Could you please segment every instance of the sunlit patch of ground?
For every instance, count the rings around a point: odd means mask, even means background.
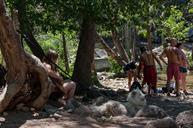
[[[193,87],[193,71],[192,71],[188,73],[186,79],[187,84],[186,82],[186,84],[189,90],[190,88],[192,91]],[[158,80],[157,85],[158,87],[162,87],[165,86],[166,82],[166,74],[162,73],[163,74],[158,74]],[[174,81],[173,79],[172,81]]]

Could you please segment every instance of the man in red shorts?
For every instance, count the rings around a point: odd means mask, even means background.
[[[180,75],[179,67],[180,63],[180,53],[178,48],[176,48],[177,40],[173,38],[168,40],[168,43],[170,43],[170,46],[166,47],[160,56],[160,58],[167,66],[167,88],[169,88],[170,81],[171,81],[173,77],[174,77],[176,85],[176,96],[179,96],[180,95],[179,91]],[[168,61],[166,62],[164,59],[164,57],[166,57]],[[169,90],[167,93],[168,97],[170,94]]]
[[[142,54],[140,58],[140,62],[139,66],[138,75],[138,77],[142,66],[143,68],[143,76],[144,74],[143,84],[147,83],[148,85],[148,94],[150,94],[150,89],[153,89],[154,93],[158,92],[157,91],[157,75],[155,61],[156,59],[156,62],[160,65],[160,69],[162,70],[162,66],[159,60],[155,54],[151,51],[147,51],[145,47],[143,47],[139,50],[141,50],[141,54]]]

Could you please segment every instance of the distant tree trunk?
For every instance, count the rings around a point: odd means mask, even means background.
[[[130,52],[130,48],[131,50],[129,43],[129,29],[128,24],[127,22],[124,26],[123,31],[122,33],[124,34],[122,34],[124,38],[123,44],[124,42],[125,50],[127,53],[129,59],[132,59],[129,57],[131,53]]]
[[[69,67],[68,56],[68,52],[66,44],[66,41],[64,33],[62,33],[62,41],[63,45],[64,57],[65,68],[68,73],[69,73],[70,69]]]
[[[128,36],[129,36],[128,40],[128,44],[129,54],[128,55],[131,60],[133,57],[132,49],[133,43],[133,34],[132,30],[133,30],[131,26],[129,27]]]
[[[101,36],[97,33],[97,39],[102,43],[103,47],[107,53],[109,55],[114,59],[115,59],[118,64],[122,66],[123,66],[127,63],[123,60],[122,59],[115,51],[112,50],[114,49],[111,49]]]
[[[121,43],[118,37],[118,34],[116,30],[112,30],[112,38],[116,48],[122,59],[126,62],[128,62],[128,56],[123,46],[122,41]]]
[[[136,59],[136,29],[134,26],[131,31],[132,31],[132,51],[131,49],[132,56],[131,58],[134,62]]]
[[[151,50],[152,50],[152,43],[151,30],[151,26],[152,25],[148,24],[147,29],[147,37],[148,49]]]
[[[96,38],[96,26],[94,22],[89,20],[90,19],[84,19],[82,25],[81,24],[80,40],[77,53],[74,69],[73,76],[73,80],[79,83],[79,86],[77,88],[77,93],[80,90],[84,89],[85,86],[88,87],[92,84],[91,75],[91,66],[93,62],[94,55],[94,51]]]
[[[2,53],[3,56],[5,60],[7,71],[6,80],[7,82],[5,87],[0,95],[0,112],[3,112],[8,106],[15,96],[22,90],[27,79],[28,72],[36,75],[40,82],[41,86],[41,92],[36,99],[29,103],[31,106],[39,109],[40,108],[45,104],[49,96],[50,92],[50,87],[48,84],[48,76],[42,64],[39,59],[26,53],[23,49],[20,42],[19,36],[14,29],[13,23],[10,19],[6,14],[5,8],[5,4],[3,0],[0,0],[0,46]]]

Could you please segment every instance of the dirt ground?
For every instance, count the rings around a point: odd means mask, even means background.
[[[124,128],[143,128],[147,122],[152,119],[137,118],[119,117],[110,122],[108,121],[102,122],[104,121],[98,121],[88,116],[81,115],[77,113],[72,114],[65,111],[60,110],[59,114],[55,111],[58,111],[58,108],[50,106],[51,105],[46,105],[46,109],[38,112],[32,112],[26,111],[28,112],[19,111],[13,110],[15,111],[7,111],[3,113],[0,117],[0,128],[64,128],[62,127],[69,128]],[[147,99],[147,103],[152,105],[156,105],[162,108],[166,111],[168,115],[174,119],[175,119],[178,114],[183,111],[192,109],[193,103],[193,93],[192,89],[193,81],[193,77],[192,73],[190,73],[187,78],[188,91],[190,92],[190,95],[181,98],[177,98],[173,96],[167,97],[167,96],[163,94],[157,95],[159,96],[148,97]],[[104,73],[101,75],[100,73],[100,79],[102,84],[115,90],[120,89],[127,89],[127,79],[125,78],[115,78],[111,79],[109,76]],[[165,85],[166,77],[164,74],[160,74],[158,78],[158,86],[161,87]]]

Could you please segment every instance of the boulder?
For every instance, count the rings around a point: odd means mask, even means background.
[[[190,111],[185,111],[178,114],[176,118],[176,124],[181,128],[193,128],[193,110],[188,110]]]
[[[157,106],[153,105],[148,105],[146,106],[141,109],[136,113],[135,117],[144,117],[159,118],[160,119],[165,117],[169,115],[161,108]]]
[[[173,119],[169,117],[164,117],[166,118],[154,120],[147,123],[145,127],[146,128],[178,128],[178,127]]]

